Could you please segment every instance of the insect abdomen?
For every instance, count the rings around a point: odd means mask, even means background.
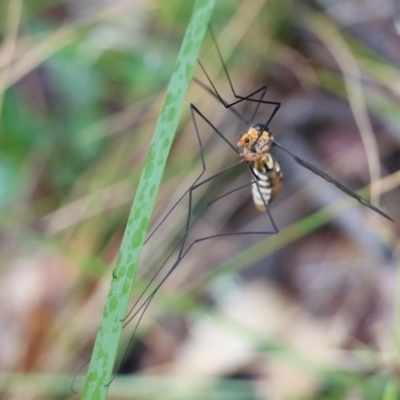
[[[257,182],[252,185],[252,190],[253,200],[257,208],[261,211],[266,211],[266,205],[269,205],[279,192],[282,184],[282,173],[279,162],[269,155],[268,161],[253,169],[254,173],[259,179]]]

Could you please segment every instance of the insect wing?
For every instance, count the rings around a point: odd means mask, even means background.
[[[297,163],[308,169],[314,173],[318,175],[327,181],[333,184],[345,193],[359,201],[362,204],[368,207],[382,216],[393,222],[393,219],[381,210],[344,185],[339,182],[312,164],[302,159],[285,148],[274,140],[273,144],[275,145],[291,156]]]

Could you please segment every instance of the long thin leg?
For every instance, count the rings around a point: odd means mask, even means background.
[[[185,250],[184,248],[188,234],[201,217],[209,206],[227,196],[251,185],[258,182],[253,181],[234,189],[208,202],[198,214],[192,222],[187,225],[187,229],[184,234],[180,242],[174,248],[160,267],[153,276],[125,319],[123,320],[125,328],[133,319],[138,318],[132,335],[127,346],[124,354],[118,364],[121,365],[135,337],[139,325],[151,301],[165,282],[176,269],[192,248],[198,243],[213,239],[231,236],[246,235],[266,235],[279,233],[272,216],[268,211],[269,218],[273,227],[273,231],[256,231],[236,232],[210,235],[205,237],[201,237],[193,240]],[[173,264],[151,292],[147,296],[145,293],[153,284],[157,276],[161,273],[169,259],[179,247],[179,253],[177,258]],[[190,201],[188,219],[190,219],[191,203]],[[139,305],[141,299],[146,295],[145,300]],[[115,376],[114,375],[108,385],[111,383]],[[197,187],[204,183],[202,181]],[[189,190],[191,195],[193,190]]]
[[[218,238],[241,235],[264,235],[277,234],[279,231],[271,215],[269,218],[274,229],[271,231],[257,231],[235,232],[210,235],[205,237],[195,238],[185,250],[184,247],[187,237],[187,235],[192,229],[196,223],[202,216],[208,207],[225,197],[242,189],[251,186],[253,183],[258,185],[256,181],[252,181],[248,183],[223,194],[217,198],[213,199],[207,203],[205,205],[188,227],[180,241],[178,242],[148,283],[145,289],[135,303],[131,310],[124,319],[124,326],[126,326],[140,311],[147,302],[154,297],[154,294],[160,289],[162,285],[188,253],[195,244],[208,240]],[[179,253],[177,258],[173,265],[162,279],[148,296],[142,305],[138,309],[138,304],[145,293],[151,286],[160,272],[163,270],[166,264],[173,254],[179,249]],[[130,314],[134,311],[134,314]]]
[[[231,169],[233,167],[242,162],[242,160],[230,166],[208,178],[200,181],[207,169],[203,151],[203,147],[199,131],[197,119],[199,117],[208,124],[219,137],[233,150],[237,153],[236,149],[216,127],[192,104],[191,109],[193,123],[201,154],[202,166],[202,170],[191,186],[171,209],[174,209],[187,195],[189,200],[188,211],[185,231],[181,239],[175,246],[147,284],[145,288],[123,321],[124,327],[128,325],[133,319],[137,318],[133,333],[126,350],[119,364],[121,364],[134,338],[141,320],[151,301],[167,279],[179,265],[193,247],[198,243],[213,239],[231,236],[246,235],[265,235],[276,234],[278,231],[276,224],[268,210],[267,214],[273,228],[272,230],[262,230],[239,232],[216,234],[198,238],[192,240],[190,244],[185,248],[186,242],[189,234],[202,216],[211,205],[236,192],[253,184],[258,184],[255,180],[225,193],[207,202],[195,217],[192,216],[192,197],[195,190]],[[155,281],[160,275],[175,252],[178,252],[178,256],[171,266],[161,278],[159,282],[151,289]],[[150,236],[151,237],[167,218],[170,214],[172,210],[170,210]]]
[[[218,100],[225,108],[230,110],[237,118],[244,122],[249,126],[254,118],[254,116],[250,121],[244,118],[233,106],[234,106],[244,101],[254,102],[258,104],[257,109],[262,104],[272,105],[274,106],[273,110],[271,114],[264,125],[268,127],[273,118],[279,109],[282,103],[277,102],[269,101],[258,98],[253,98],[251,97],[259,93],[263,93],[262,98],[266,95],[268,88],[267,86],[263,86],[246,96],[234,96],[238,98],[236,102],[229,103],[220,95],[200,61],[198,61],[206,76],[209,83],[212,87],[211,88],[196,78],[194,78],[194,81],[206,90],[210,94]]]
[[[228,104],[219,94],[216,89],[211,80],[210,81],[214,89],[214,90],[203,83],[196,78],[193,79],[201,86],[210,94],[218,100],[240,120],[246,123],[249,127],[253,122],[261,104],[274,104],[274,108],[272,112],[267,120],[264,125],[267,129],[269,124],[272,120],[278,110],[280,106],[280,103],[274,102],[268,102],[263,99],[266,94],[267,90],[266,85],[258,89],[248,96],[260,93],[260,99],[250,99],[246,97],[241,97],[240,101],[230,104]],[[243,101],[253,101],[258,103],[254,111],[250,120],[246,120],[233,106],[233,105]],[[262,132],[260,132],[259,136],[254,144],[258,141],[258,138],[262,136]],[[207,72],[203,68],[203,70],[208,78]]]
[[[253,97],[261,91],[264,92],[263,98],[267,91],[267,86],[264,86],[245,96],[242,96],[236,93],[234,86],[223,58],[222,54],[211,26],[209,26],[209,32],[216,50],[225,75],[228,81],[231,91],[233,95],[237,100],[231,103],[229,103],[222,98],[212,80],[204,67],[198,59],[198,62],[212,89],[207,86],[196,79],[194,80],[198,83],[223,104],[225,108],[230,108],[244,101],[248,101],[258,103],[258,108],[260,104],[265,104],[274,106],[273,110],[270,116],[264,125],[268,127],[273,118],[280,107],[282,103],[271,101],[269,101]],[[234,112],[237,117],[243,121],[247,121],[240,115],[238,117],[236,109]]]
[[[191,221],[192,211],[192,195],[195,190],[203,185],[219,176],[232,168],[242,162],[242,160],[236,163],[235,163],[210,177],[200,182],[198,182],[206,171],[206,164],[203,154],[201,155],[202,163],[202,170],[188,190],[184,193],[154,230],[146,241],[146,243],[167,218],[180,202],[188,195],[189,199],[188,213],[186,223],[186,228],[183,236],[179,256],[183,253],[186,238],[189,232],[195,223],[211,204],[224,197],[254,183],[254,181],[230,191],[207,203],[203,209],[199,213],[194,221]],[[203,152],[203,147],[199,131],[196,115],[202,118],[214,131],[220,137],[237,153],[237,151],[224,136],[197,108],[197,107],[191,104],[192,117],[196,135],[198,139],[200,151]],[[278,232],[275,222],[270,214],[269,215],[270,221],[274,228],[274,231],[266,231],[256,232],[259,234],[273,234]],[[151,282],[149,284],[155,279],[164,266],[164,263],[153,277]],[[128,313],[125,319],[128,318],[132,311],[136,306],[136,302]],[[235,234],[249,234],[249,232],[238,232]],[[165,264],[172,254],[175,249],[174,249],[165,261]],[[227,236],[230,234],[221,234],[221,236]],[[251,168],[249,169],[253,174],[256,177]]]

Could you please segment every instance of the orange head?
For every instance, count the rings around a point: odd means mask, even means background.
[[[246,162],[251,163],[256,163],[264,161],[265,158],[268,157],[268,153],[272,144],[273,140],[273,136],[271,132],[267,129],[265,129],[265,125],[260,124],[256,124],[241,136],[237,144],[237,147],[242,157]]]

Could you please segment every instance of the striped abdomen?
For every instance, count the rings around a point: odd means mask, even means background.
[[[257,162],[253,167],[254,174],[260,179],[252,185],[252,193],[254,202],[257,208],[261,211],[266,211],[265,205],[269,205],[279,192],[282,184],[282,173],[280,165],[269,153],[264,161]]]

